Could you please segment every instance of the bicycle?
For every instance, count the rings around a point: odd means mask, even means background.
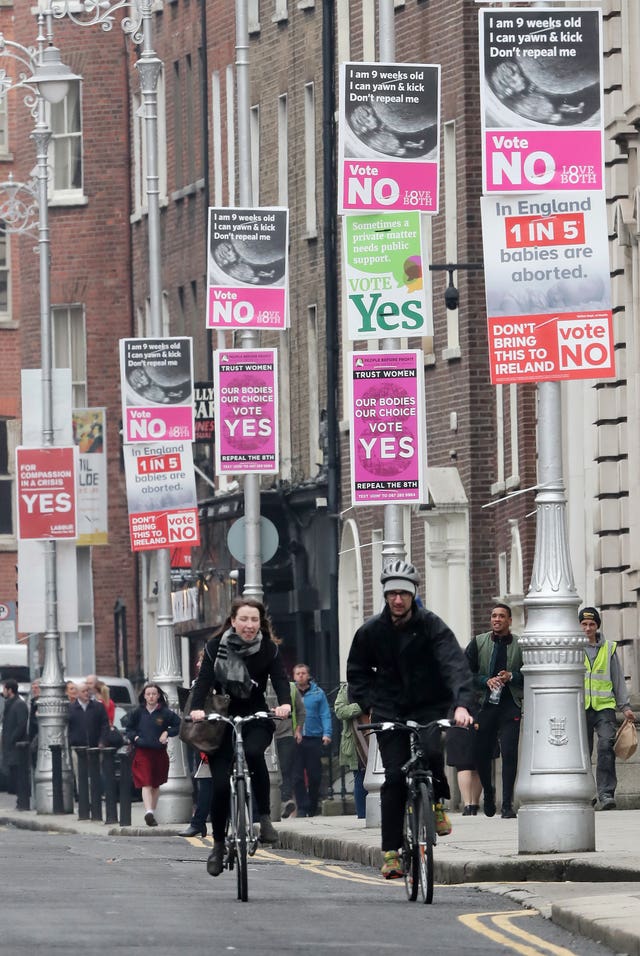
[[[433,902],[434,872],[433,851],[437,841],[434,792],[432,774],[426,762],[426,755],[420,743],[420,732],[437,727],[444,729],[455,725],[448,719],[440,719],[422,725],[414,721],[398,722],[384,722],[361,725],[359,729],[364,732],[382,733],[392,731],[401,731],[410,734],[410,758],[401,768],[406,777],[407,791],[404,814],[402,855],[405,887],[408,900],[415,901],[419,893],[423,903],[429,904]]]
[[[247,859],[255,854],[258,844],[258,834],[257,827],[254,823],[253,801],[250,774],[246,764],[242,729],[244,725],[254,720],[263,719],[279,720],[277,716],[270,712],[258,712],[244,717],[229,717],[216,713],[207,714],[204,719],[210,721],[223,721],[232,728],[234,747],[234,754],[230,777],[230,804],[225,843],[224,868],[232,871],[235,866],[237,877],[237,899],[244,902],[248,901],[248,872]],[[192,718],[184,717],[188,721]]]

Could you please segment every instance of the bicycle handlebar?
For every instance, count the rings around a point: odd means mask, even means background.
[[[217,713],[211,713],[205,716],[202,720],[211,722],[216,721],[222,721],[234,725],[245,723],[257,719],[264,719],[281,720],[287,718],[281,718],[271,711],[265,711],[242,717],[236,716],[230,717]],[[190,723],[199,722],[194,720],[189,714],[182,718],[185,722]]]
[[[375,732],[402,731],[415,734],[423,730],[429,729],[436,726],[443,730],[447,728],[457,726],[454,721],[447,718],[432,721],[426,724],[421,724],[412,720],[408,720],[403,722],[397,721],[387,721],[358,725],[357,729],[363,732]]]

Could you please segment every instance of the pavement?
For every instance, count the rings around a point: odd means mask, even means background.
[[[536,855],[518,853],[518,821],[450,813],[454,829],[450,836],[439,839],[435,854],[436,883],[475,885],[506,896],[525,908],[534,909],[574,934],[599,941],[619,955],[640,956],[640,809],[596,812],[596,851]],[[281,848],[294,850],[310,857],[327,858],[378,868],[381,864],[380,827],[368,827],[354,816],[324,815],[304,819],[290,818],[277,823]],[[75,814],[47,815],[15,810],[15,797],[0,792],[0,825],[11,825],[25,829],[74,833],[90,836],[147,837],[176,835],[186,824],[162,824],[153,829],[144,825],[142,804],[132,805],[132,827],[93,821],[80,821]]]

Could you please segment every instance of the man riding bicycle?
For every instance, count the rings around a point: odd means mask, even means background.
[[[413,720],[422,724],[445,717],[453,708],[453,719],[458,726],[469,726],[474,721],[468,709],[474,702],[473,680],[466,658],[453,633],[439,617],[416,603],[419,575],[414,566],[401,560],[394,560],[386,565],[381,575],[385,602],[384,610],[364,623],[355,634],[347,663],[347,678],[352,697],[371,718],[373,722]],[[407,784],[402,769],[409,757],[410,747],[408,734],[397,731],[380,735],[378,744],[385,771],[385,780],[381,790],[382,849],[384,854],[382,873],[387,879],[401,878],[403,873],[402,859],[398,849],[402,844],[403,816]],[[442,804],[451,795],[445,773],[440,730],[435,728],[421,739],[432,772],[436,805],[436,828],[439,836],[451,833],[451,824]]]

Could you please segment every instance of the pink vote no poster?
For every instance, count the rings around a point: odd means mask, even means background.
[[[278,396],[276,349],[230,350],[214,352],[214,391],[216,411],[216,470],[218,474],[265,473],[278,473]]]
[[[426,455],[423,357],[420,349],[389,352],[354,352],[350,354],[351,382],[351,452],[352,500],[354,505],[384,504],[389,503],[409,504],[423,501],[426,493],[425,484]]]

